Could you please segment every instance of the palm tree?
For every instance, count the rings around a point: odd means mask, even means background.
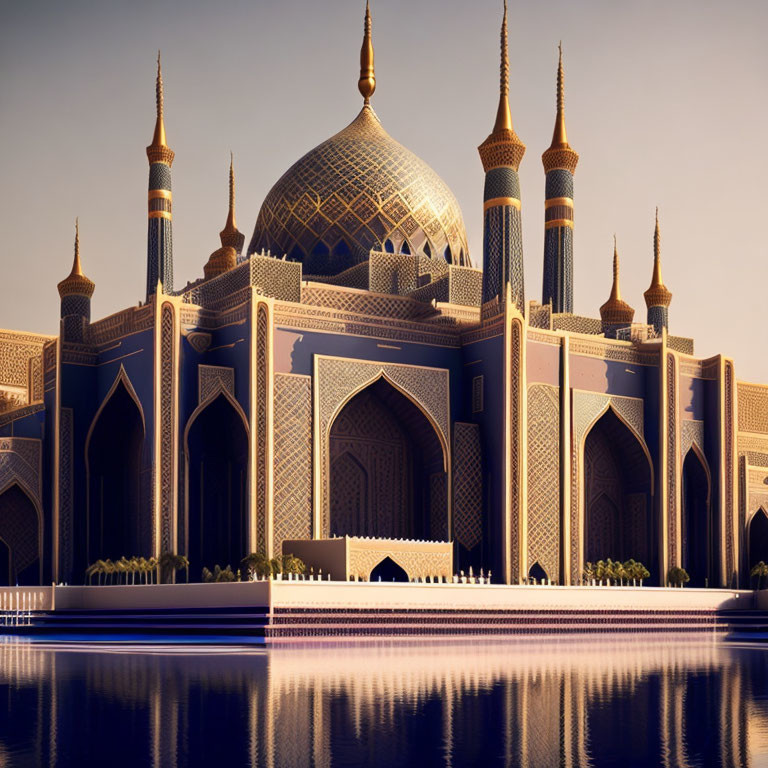
[[[760,590],[763,578],[768,577],[768,566],[764,561],[760,561],[760,562],[753,566],[750,572],[750,576],[753,578],[757,577],[757,589]]]

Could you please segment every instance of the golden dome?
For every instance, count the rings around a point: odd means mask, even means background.
[[[465,228],[460,208],[450,189],[427,164],[388,135],[370,105],[365,104],[356,119],[347,127],[306,154],[281,177],[268,194],[261,208],[249,249],[249,254],[265,250],[303,262],[305,275],[333,275],[368,259],[370,250],[401,252],[444,258],[456,264],[470,265]]]

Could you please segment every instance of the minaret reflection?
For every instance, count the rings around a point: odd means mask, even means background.
[[[145,651],[121,650],[57,651],[27,644],[0,643],[0,758],[14,745],[25,742],[37,765],[89,764],[89,757],[111,746],[132,763],[167,768],[188,763],[193,754],[197,762],[261,766],[367,764],[375,754],[393,765],[437,761],[447,765],[498,763],[525,768],[597,766],[609,762],[664,766],[749,765],[768,753],[767,663],[762,656],[717,644],[663,645],[586,640],[567,643],[478,643],[471,645],[295,646],[256,651],[230,650]]]

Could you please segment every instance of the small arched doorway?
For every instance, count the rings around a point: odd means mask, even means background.
[[[188,556],[193,574],[200,574],[204,566],[212,571],[217,564],[224,568],[229,564],[235,571],[247,553],[248,530],[247,519],[248,435],[242,414],[222,392],[190,418],[185,443],[188,465],[188,502],[187,515]]]
[[[697,451],[691,448],[688,452],[683,463],[682,478],[682,566],[690,576],[690,587],[704,587],[708,584],[712,585],[712,523],[709,509],[710,503],[710,483],[706,465]]]
[[[37,508],[31,498],[17,483],[12,483],[0,496],[0,585],[13,586],[17,584],[21,586],[36,585],[40,583],[40,518]]]
[[[387,582],[409,582],[409,578],[407,572],[390,557],[385,557],[371,572],[369,580],[372,582],[378,581]]]
[[[652,505],[652,476],[650,460],[644,447],[627,425],[609,408],[590,429],[584,444],[585,527],[584,544],[584,560],[594,562],[608,558],[624,561],[631,559],[642,562],[652,573],[656,574],[657,552]]]
[[[448,507],[446,461],[442,444],[433,425],[417,405],[382,377],[352,397],[340,411],[331,426],[329,437],[330,479],[330,534],[386,538],[448,540]]]
[[[548,577],[546,572],[537,560],[529,569],[528,574],[529,579],[534,579],[538,583],[542,583],[547,581]]]
[[[768,513],[762,506],[754,514],[749,522],[748,551],[749,560],[748,564],[750,572],[755,565],[761,561],[768,563]]]
[[[124,379],[120,378],[97,415],[86,443],[86,455],[88,480],[87,559],[89,564],[99,559],[117,560],[122,557],[142,556],[147,557],[151,554],[151,511],[148,503],[142,503],[141,484],[142,457],[145,432],[143,416]]]

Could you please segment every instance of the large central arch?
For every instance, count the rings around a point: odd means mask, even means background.
[[[353,396],[339,412],[331,425],[329,436],[330,479],[330,535],[370,536],[385,538],[409,538],[446,540],[448,536],[448,498],[447,477],[443,447],[434,426],[416,404],[382,376]]]
[[[611,407],[590,428],[584,443],[584,483],[585,505],[584,561],[594,562],[601,559],[627,560],[631,558],[643,562],[654,575],[658,558],[658,548],[652,501],[652,465],[645,446],[625,422]]]
[[[221,390],[200,405],[191,416],[185,431],[185,452],[187,460],[187,518],[186,522],[187,552],[193,574],[200,574],[203,567],[213,570],[216,563],[223,568],[230,564],[235,571],[243,557],[248,554],[248,458],[249,446],[247,422],[241,408],[227,392]]]
[[[88,492],[86,560],[91,563],[99,559],[118,559],[124,556],[150,556],[152,549],[152,519],[150,505],[143,497],[141,480],[145,427],[143,412],[130,382],[122,369],[95,417],[86,440],[86,465]]]
[[[748,524],[748,567],[750,571],[759,561],[768,562],[768,512],[764,507],[760,507],[751,517]]]

